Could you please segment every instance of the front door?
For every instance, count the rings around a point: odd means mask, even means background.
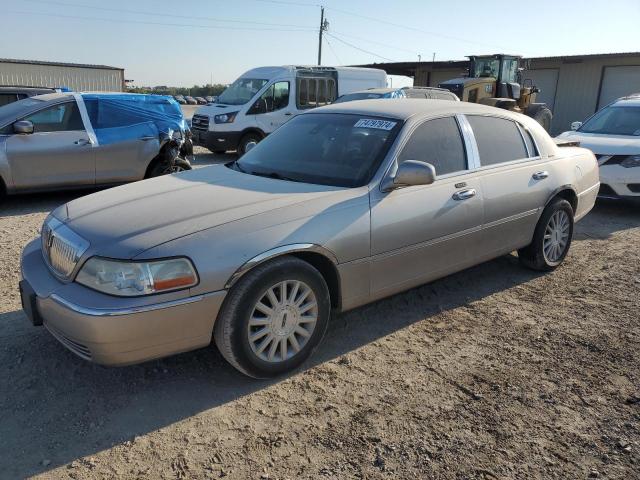
[[[371,272],[371,293],[373,297],[382,297],[426,282],[473,264],[477,253],[476,245],[480,237],[483,218],[483,202],[481,186],[474,171],[470,170],[465,148],[458,123],[455,117],[446,117],[426,121],[418,126],[413,132],[397,158],[398,165],[407,160],[420,160],[434,165],[437,177],[434,184],[402,188],[386,193],[374,189],[371,195],[371,233],[372,249]]]
[[[290,82],[286,81],[278,81],[271,85],[267,89],[256,102],[253,107],[249,110],[248,115],[255,114],[256,124],[266,134],[271,133],[290,119],[294,113],[294,109],[290,107],[290,100],[292,97],[290,94]]]
[[[76,100],[51,106],[23,118],[33,123],[34,129],[33,134],[14,134],[6,141],[6,151],[14,186],[18,189],[31,189],[85,185],[93,185],[95,181],[95,162],[92,144],[83,124]]]

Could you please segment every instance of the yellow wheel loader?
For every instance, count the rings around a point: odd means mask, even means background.
[[[449,80],[439,84],[439,88],[444,88],[454,93],[463,101],[485,104],[525,114],[535,119],[548,131],[552,120],[552,113],[545,103],[535,103],[536,95],[541,91],[529,80],[525,80],[522,86],[520,82],[523,69],[520,65],[523,57],[512,55],[496,54],[485,56],[469,56],[470,63],[468,76]]]

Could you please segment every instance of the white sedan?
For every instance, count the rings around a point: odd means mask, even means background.
[[[581,146],[592,150],[598,160],[601,181],[600,196],[617,198],[640,199],[640,94],[634,94],[617,100],[599,111],[582,123],[577,121],[572,124],[572,131],[562,133],[558,138],[579,141]]]

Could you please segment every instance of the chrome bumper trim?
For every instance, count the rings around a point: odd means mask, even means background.
[[[199,295],[171,301],[135,307],[118,308],[110,309],[100,309],[80,306],[62,298],[58,294],[53,294],[49,297],[58,304],[77,313],[90,316],[104,317],[128,315],[141,313],[170,308],[198,302],[209,296],[219,293],[220,292],[211,292],[211,293]]]

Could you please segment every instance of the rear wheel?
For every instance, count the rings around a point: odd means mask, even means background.
[[[176,173],[193,169],[189,161],[178,156],[171,164],[167,164],[159,160],[154,163],[150,168],[148,173],[147,178],[151,178],[168,174]]]
[[[574,224],[574,213],[570,203],[566,199],[557,198],[548,205],[543,212],[535,230],[532,244],[518,251],[519,261],[529,268],[541,271],[552,271],[560,265],[568,253],[571,243]]]
[[[215,324],[214,339],[218,348],[227,361],[244,374],[256,378],[268,378],[293,370],[308,358],[321,340],[326,330],[330,313],[330,301],[328,288],[321,274],[311,265],[294,257],[281,257],[257,267],[248,273],[231,289]]]
[[[550,129],[552,118],[552,113],[550,109],[546,107],[543,107],[536,110],[531,117],[535,120],[548,132]]]

